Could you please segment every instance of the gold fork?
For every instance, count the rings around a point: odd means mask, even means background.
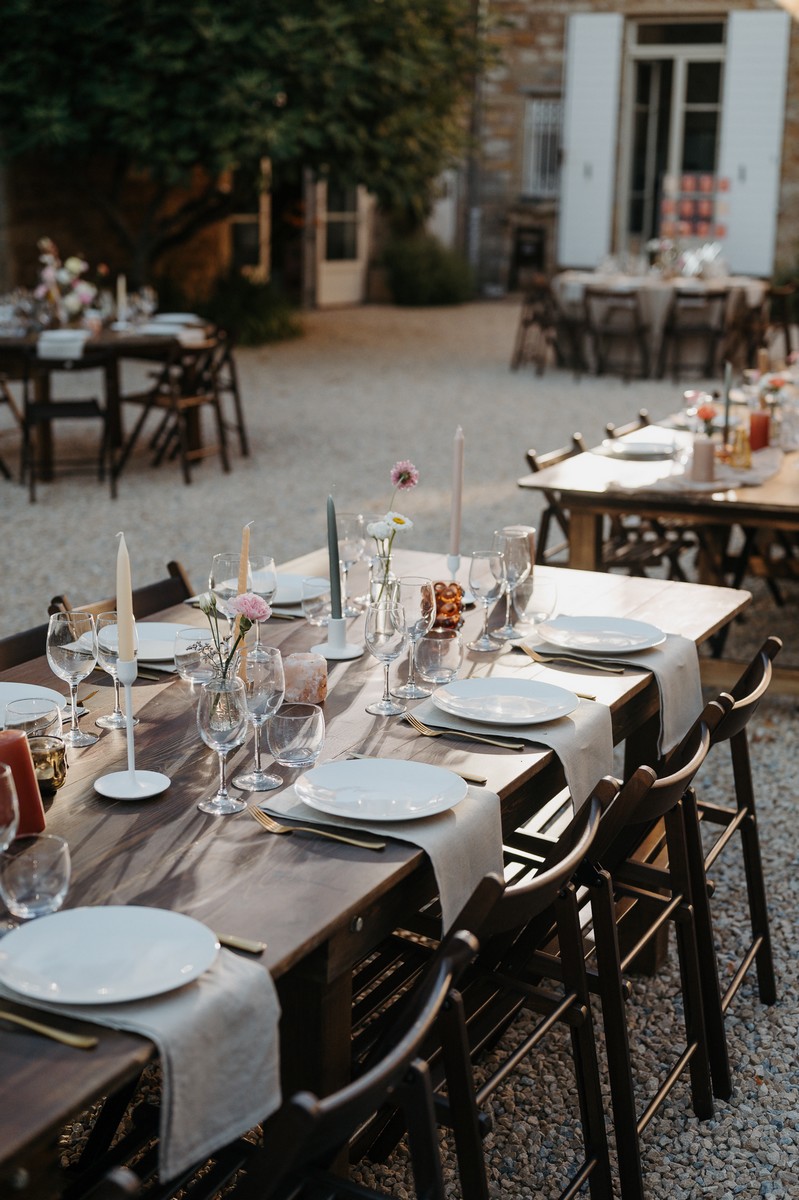
[[[542,655],[524,643],[519,643],[522,650],[534,661],[543,665],[548,665],[554,663],[565,663],[585,668],[591,670],[596,670],[616,674],[622,674],[626,668],[620,665],[614,665],[607,662],[594,660],[588,661],[576,658],[563,654],[552,654]]]
[[[381,850],[385,848],[386,843],[382,841],[366,840],[353,837],[317,827],[307,827],[300,825],[283,825],[262,810],[250,805],[247,810],[250,816],[267,831],[276,834],[290,834],[296,832],[305,832],[362,848],[374,850]]]
[[[38,1022],[3,1009],[0,1013],[0,1020],[14,1024],[71,1047],[83,1049],[93,1049],[98,1043],[98,1037],[75,1034],[47,1025]]]
[[[469,732],[452,729],[435,729],[425,724],[411,713],[407,712],[402,716],[416,732],[426,737],[432,737],[453,736],[484,743],[502,748],[521,750],[525,748],[524,743],[497,739]]]

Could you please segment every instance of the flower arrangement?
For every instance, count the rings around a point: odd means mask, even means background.
[[[696,410],[695,416],[704,423],[706,436],[712,436],[713,432],[713,422],[717,414],[716,408],[713,404],[707,403],[702,403]]]
[[[62,262],[57,246],[48,236],[38,240],[39,260],[41,264],[40,281],[34,292],[35,299],[48,301],[54,306],[62,323],[79,318],[94,302],[99,289],[86,276],[90,266],[81,256],[73,255]]]
[[[244,593],[226,600],[223,615],[231,617],[238,616],[234,639],[221,637],[219,626],[220,611],[216,596],[211,592],[202,595],[199,600],[199,608],[207,616],[211,630],[213,645],[210,655],[222,679],[226,678],[231,667],[235,660],[239,646],[246,634],[256,622],[267,620],[271,615],[271,606],[262,598],[252,593]]]
[[[410,460],[402,460],[395,463],[391,469],[390,477],[393,490],[391,496],[388,510],[382,518],[367,525],[366,531],[374,540],[377,554],[383,562],[383,576],[378,597],[382,596],[390,574],[390,564],[393,545],[396,534],[411,531],[414,522],[393,508],[397,492],[406,492],[412,490],[419,482],[419,472]]]

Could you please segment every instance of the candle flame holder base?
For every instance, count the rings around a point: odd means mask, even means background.
[[[128,766],[126,771],[115,772],[102,776],[94,782],[95,789],[102,795],[109,798],[125,800],[145,799],[159,794],[169,787],[171,779],[160,772],[136,770],[133,726],[131,687],[137,676],[137,663],[135,659],[129,661],[119,660],[117,664],[118,681],[124,686],[125,700],[127,751]]]
[[[347,643],[346,638],[346,620],[342,618],[335,619],[331,617],[327,625],[328,638],[327,642],[317,644],[311,647],[311,651],[321,655],[329,660],[345,660],[359,658],[364,652],[364,645],[355,643]]]

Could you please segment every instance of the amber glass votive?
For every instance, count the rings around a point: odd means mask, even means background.
[[[436,581],[434,586],[436,613],[433,629],[457,629],[463,621],[463,588],[456,581]]]
[[[51,796],[63,785],[66,779],[67,764],[66,759],[66,747],[62,738],[50,735],[29,737],[29,744],[38,785],[42,796]]]

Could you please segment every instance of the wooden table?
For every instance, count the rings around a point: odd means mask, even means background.
[[[93,748],[71,753],[67,783],[48,810],[48,830],[68,837],[74,861],[68,905],[137,903],[180,910],[219,930],[269,942],[265,960],[276,982],[283,1009],[281,1032],[286,1090],[302,1085],[326,1090],[341,1084],[348,1072],[352,966],[433,890],[432,874],[422,851],[392,840],[381,854],[303,836],[265,837],[248,817],[212,818],[197,811],[197,800],[215,789],[216,759],[199,741],[194,718],[196,700],[182,680],[134,684],[137,764],[169,773],[173,781],[165,795],[133,804],[102,799],[91,786],[100,774],[125,767],[125,739],[121,733],[105,732]],[[0,1025],[0,1195],[18,1171],[28,1172],[37,1200],[58,1194],[61,1183],[54,1144],[60,1128],[94,1098],[135,1077],[154,1051],[146,1040],[99,1029],[100,1048],[88,1055]],[[562,771],[551,752],[530,747],[520,754],[452,740],[417,738],[403,722],[369,716],[364,706],[381,691],[382,667],[368,655],[354,662],[331,665],[325,712],[327,727],[324,761],[343,757],[349,749],[479,771],[502,799],[504,825],[513,828],[562,785]],[[696,585],[557,570],[563,607],[573,612],[602,611],[644,619],[702,641],[732,619],[749,602],[747,593]],[[631,760],[650,749],[658,715],[657,689],[650,676],[609,676],[579,672],[568,679],[610,706],[616,742],[626,739]],[[265,629],[268,640],[287,652],[308,649],[320,636],[303,621],[270,621]],[[399,571],[445,578],[444,557],[401,551],[396,564]],[[54,685],[44,659],[7,671],[5,678]],[[105,676],[93,676],[80,690],[102,689],[90,703],[92,717],[111,709],[112,689]],[[511,651],[511,663],[528,677],[564,681],[564,673],[540,667]],[[324,573],[325,559],[321,552],[291,562],[284,569],[303,574]],[[464,673],[491,674],[501,657],[467,654]],[[187,605],[159,614],[161,619],[203,626],[204,616]],[[231,758],[231,775],[252,757],[251,741]],[[481,620],[476,611],[468,616],[467,636]]]

